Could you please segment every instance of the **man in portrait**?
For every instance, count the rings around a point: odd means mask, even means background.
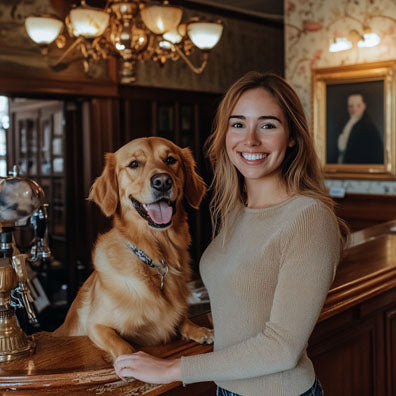
[[[349,164],[380,164],[384,163],[384,147],[383,140],[380,133],[368,114],[365,100],[362,94],[355,93],[348,96],[347,102],[349,118],[338,137],[337,143],[338,151],[338,163]]]

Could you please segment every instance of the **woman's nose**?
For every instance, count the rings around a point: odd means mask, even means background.
[[[255,146],[260,144],[260,141],[257,135],[255,128],[249,128],[246,135],[245,143],[250,146]]]

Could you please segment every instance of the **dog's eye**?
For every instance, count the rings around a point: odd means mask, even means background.
[[[174,157],[170,156],[169,156],[165,159],[165,163],[166,163],[170,165],[174,164],[176,163],[176,159]]]
[[[128,167],[133,168],[137,168],[139,166],[139,162],[135,160],[131,162],[128,166]]]

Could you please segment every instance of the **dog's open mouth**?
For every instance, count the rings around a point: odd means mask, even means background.
[[[149,204],[145,204],[141,203],[132,197],[130,197],[133,205],[141,217],[148,221],[149,225],[154,228],[165,228],[169,226],[172,221],[172,217],[175,213],[176,208],[175,201],[171,201],[166,199],[161,199],[155,202]]]

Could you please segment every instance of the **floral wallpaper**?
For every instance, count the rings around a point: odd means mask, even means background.
[[[396,0],[285,0],[285,76],[300,96],[309,119],[311,119],[311,70],[315,68],[338,66],[396,59]],[[369,48],[360,48],[355,46],[349,50],[335,53],[328,52],[330,40],[340,37],[349,37],[353,41],[350,32],[356,30],[362,34],[364,28],[369,28],[379,35],[381,41],[378,46]],[[355,181],[348,184],[350,192],[358,192],[396,194],[396,190],[383,182],[364,182]],[[342,183],[337,181],[328,181],[328,185]],[[376,189],[371,188],[372,183],[376,183]],[[363,185],[367,186],[361,191]]]

